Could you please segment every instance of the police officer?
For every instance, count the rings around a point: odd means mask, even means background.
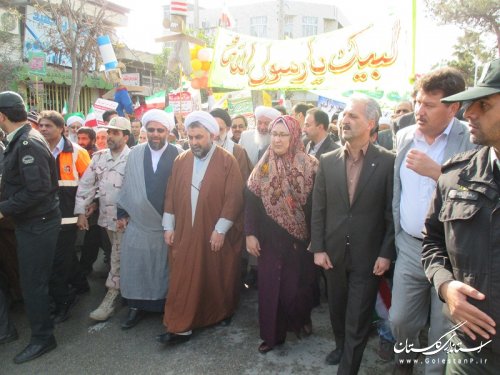
[[[422,259],[427,277],[434,285],[439,295],[446,303],[446,313],[455,324],[462,324],[456,332],[458,336],[452,337],[452,347],[442,349],[448,352],[446,374],[500,374],[500,341],[496,331],[500,321],[500,115],[500,59],[496,59],[484,68],[484,74],[476,87],[442,99],[443,103],[464,102],[464,116],[469,122],[471,142],[487,147],[457,155],[444,165],[425,225]]]
[[[4,170],[0,187],[0,218],[10,217],[15,221],[20,280],[27,314],[31,328],[31,339],[29,345],[14,358],[14,362],[19,364],[41,356],[57,346],[53,333],[54,325],[50,317],[49,304],[49,282],[61,220],[57,190],[58,183],[54,159],[44,138],[28,124],[25,105],[21,96],[14,92],[0,92],[0,127],[8,133],[7,139],[9,143],[4,154]]]

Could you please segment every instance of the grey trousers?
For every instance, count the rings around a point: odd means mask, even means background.
[[[427,347],[435,343],[453,327],[442,311],[443,303],[439,298],[434,287],[428,280],[425,275],[421,260],[422,242],[401,230],[396,236],[397,257],[394,274],[392,296],[392,304],[389,312],[389,316],[392,332],[396,340],[396,348],[405,346],[405,343],[413,344],[416,349],[420,347],[418,339],[420,331],[425,328],[429,318],[430,324]],[[446,353],[440,351],[434,355],[421,357],[418,363],[425,363],[425,374],[444,374]],[[396,361],[416,358],[417,353],[404,351],[396,356]],[[443,343],[447,340],[443,338]]]

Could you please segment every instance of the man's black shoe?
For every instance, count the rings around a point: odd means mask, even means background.
[[[329,365],[337,365],[340,363],[343,352],[343,348],[336,348],[336,349],[329,353],[326,358],[326,363]]]
[[[71,288],[72,293],[79,295],[84,294],[90,291],[90,287],[88,283],[89,282],[85,282],[80,285],[72,285]]]
[[[156,335],[156,340],[161,343],[163,344],[174,345],[186,342],[190,340],[191,336],[191,334],[187,335],[179,335],[166,332],[168,333],[161,334],[157,336]]]
[[[53,320],[55,324],[58,324],[63,322],[70,318],[70,311],[76,304],[78,300],[78,296],[77,295],[73,295],[69,301],[63,304],[58,306],[55,311]]]
[[[2,344],[6,344],[14,341],[18,339],[18,334],[16,328],[12,325],[10,328],[8,333],[2,336],[0,336],[0,345]]]
[[[57,344],[53,335],[49,340],[42,344],[36,344],[30,343],[23,351],[16,355],[14,359],[14,363],[19,364],[32,360],[39,357],[48,352],[56,348]]]
[[[141,319],[145,316],[145,312],[136,308],[129,308],[128,314],[126,320],[122,322],[121,327],[123,329],[128,329],[133,327],[138,324]]]

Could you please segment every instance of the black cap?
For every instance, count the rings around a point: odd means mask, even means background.
[[[0,93],[0,108],[22,107],[24,108],[25,104],[22,98],[18,93],[10,91],[5,91]]]
[[[441,102],[446,103],[450,103],[462,101],[470,101],[474,100],[495,94],[500,93],[500,59],[496,59],[488,63],[483,69],[483,73],[476,86],[457,94],[441,99]]]

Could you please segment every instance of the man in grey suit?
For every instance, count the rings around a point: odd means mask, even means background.
[[[391,262],[394,258],[394,230],[391,210],[392,204],[394,154],[370,143],[370,131],[376,127],[380,114],[380,108],[376,101],[364,95],[353,95],[345,108],[342,123],[342,136],[346,142],[344,146],[321,156],[313,193],[313,202],[311,230],[311,251],[314,252],[315,263],[325,269],[330,313],[337,348],[326,357],[326,363],[333,365],[339,364],[338,374],[356,374],[359,368],[368,337],[380,278],[389,268]]]
[[[393,285],[393,296],[389,317],[396,342],[396,357],[395,374],[412,374],[413,361],[401,363],[401,359],[414,359],[417,353],[400,350],[411,345],[418,349],[418,334],[425,327],[430,315],[430,327],[428,337],[428,345],[434,345],[451,327],[442,312],[443,303],[425,275],[421,261],[422,243],[424,222],[442,165],[446,160],[458,153],[474,148],[473,144],[469,141],[469,132],[466,126],[454,117],[460,106],[459,103],[443,104],[440,99],[465,90],[465,82],[460,72],[452,68],[441,68],[426,75],[417,82],[417,91],[415,111],[416,123],[397,132],[397,152],[394,175],[394,191],[393,210],[396,240],[397,257]],[[441,360],[446,358],[446,352],[440,351],[424,361],[426,374],[442,374],[445,366]]]
[[[306,153],[316,157],[319,160],[322,154],[335,150],[339,147],[329,135],[328,131],[329,123],[329,118],[327,113],[317,108],[311,108],[306,113],[304,125],[304,131],[309,141],[306,145]]]

